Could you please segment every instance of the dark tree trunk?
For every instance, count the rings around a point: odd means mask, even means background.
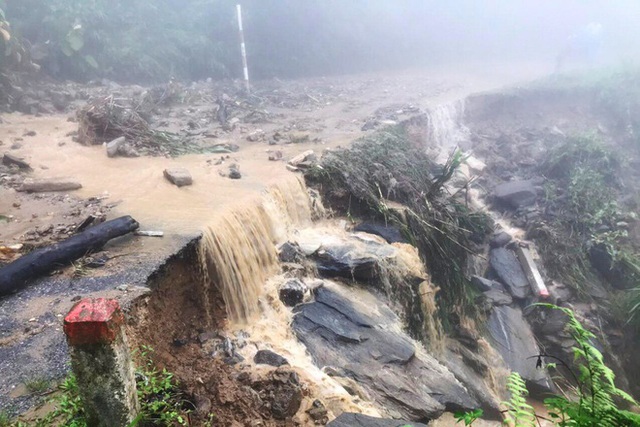
[[[100,249],[111,239],[125,235],[137,229],[139,225],[131,216],[126,216],[105,222],[88,229],[65,240],[44,248],[38,249],[22,257],[0,269],[0,296],[6,295],[27,285],[27,282],[84,256]]]

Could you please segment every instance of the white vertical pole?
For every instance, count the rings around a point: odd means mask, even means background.
[[[249,77],[247,61],[245,43],[243,29],[242,14],[241,5],[237,3],[237,13],[238,23],[240,38],[241,46],[241,50],[243,65],[243,71],[244,75],[245,87],[247,94],[250,92]]]

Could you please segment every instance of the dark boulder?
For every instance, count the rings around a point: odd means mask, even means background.
[[[498,204],[508,208],[516,209],[527,206],[533,205],[536,201],[537,195],[536,189],[533,181],[527,180],[522,181],[513,181],[501,184],[494,188],[493,195]]]
[[[516,256],[512,251],[505,248],[497,248],[490,251],[490,265],[501,281],[514,298],[521,299],[525,299],[532,293],[529,282],[523,269],[519,261]]]
[[[297,279],[289,279],[280,287],[279,292],[279,298],[285,305],[289,307],[293,307],[303,302],[304,298],[307,288],[304,283]]]
[[[377,235],[383,238],[389,243],[394,243],[398,242],[402,243],[406,243],[407,241],[402,235],[399,229],[395,227],[383,224],[371,222],[364,222],[357,225],[354,229],[354,231],[363,232],[371,234]]]
[[[354,413],[344,413],[328,424],[327,427],[401,427],[405,426],[420,427],[427,427],[426,424],[411,422],[412,421],[402,420],[386,419],[371,417],[366,415]]]
[[[289,363],[287,359],[272,351],[268,350],[259,350],[254,357],[254,362],[257,364],[264,364],[276,367],[279,367],[283,365],[288,365]]]
[[[421,420],[438,418],[445,410],[466,410],[477,407],[478,403],[444,366],[423,351],[419,350],[411,339],[401,330],[398,318],[383,302],[372,296],[373,300],[366,302],[348,299],[337,287],[332,285],[330,290],[327,286],[316,289],[316,301],[296,307],[292,326],[300,341],[304,343],[319,367],[331,366],[341,375],[353,379],[379,404],[396,412],[407,419]]]

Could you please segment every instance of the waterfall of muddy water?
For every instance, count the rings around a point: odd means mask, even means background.
[[[436,106],[428,111],[428,132],[427,139],[430,145],[434,145],[441,149],[441,154],[446,161],[446,156],[461,142],[467,140],[469,136],[469,130],[463,123],[465,108],[465,104],[464,99]]]
[[[465,118],[465,100],[461,99],[456,101],[436,106],[428,111],[428,127],[426,131],[426,150],[433,155],[436,161],[441,164],[445,163],[455,148],[471,138],[471,132],[464,122]],[[505,231],[509,233],[515,238],[524,238],[524,231],[513,227],[497,213],[488,208],[482,199],[481,194],[477,189],[469,188],[468,193],[471,204],[475,209],[484,211]],[[459,170],[461,181],[467,181],[473,177],[469,168],[464,165]]]
[[[220,214],[205,228],[200,244],[200,259],[203,275],[205,293],[212,286],[217,286],[223,296],[229,320],[233,323],[244,324],[259,312],[258,303],[265,282],[278,271],[278,261],[275,246],[286,237],[291,227],[310,223],[311,215],[308,194],[304,185],[298,178],[292,178],[275,185],[269,189],[262,195],[239,204]]]

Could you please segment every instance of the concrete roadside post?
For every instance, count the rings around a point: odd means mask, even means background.
[[[120,427],[129,425],[137,415],[139,411],[135,381],[135,373],[123,327],[124,317],[117,301],[103,298],[83,299],[75,305],[64,319],[64,330],[69,345],[72,369],[77,379],[80,394],[87,418],[88,425],[98,427]]]

